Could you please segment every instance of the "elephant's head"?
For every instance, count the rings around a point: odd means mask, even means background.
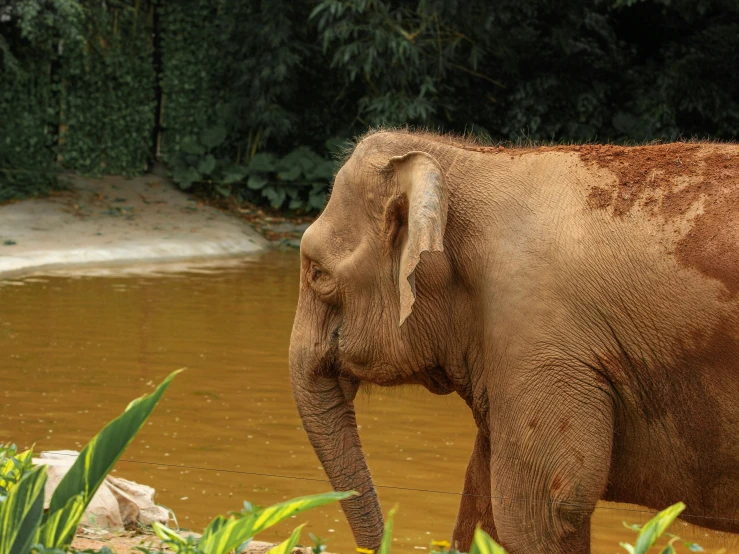
[[[303,236],[301,247],[300,297],[290,344],[290,367],[295,398],[305,430],[335,490],[356,490],[361,494],[342,503],[359,547],[377,548],[382,535],[382,515],[357,432],[353,403],[360,381],[384,385],[416,383],[442,395],[453,391],[457,385],[447,372],[450,357],[461,350],[459,327],[469,318],[457,297],[465,292],[450,256],[449,199],[452,189],[436,155],[414,149],[414,142],[386,132],[363,139],[337,174],[330,199],[322,214]]]

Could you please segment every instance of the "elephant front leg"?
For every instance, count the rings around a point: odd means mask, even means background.
[[[610,397],[598,381],[589,382],[587,376],[580,375],[568,382],[567,377],[557,370],[553,370],[554,378],[536,383],[533,379],[506,390],[505,394],[496,394],[495,402],[491,401],[491,429],[496,430],[491,439],[492,508],[499,542],[512,554],[590,554],[590,523],[592,514],[607,485],[611,455],[613,431],[613,405]]]
[[[490,445],[489,436],[482,431],[478,430],[471,458],[468,465],[466,473],[463,494],[453,533],[453,543],[458,551],[463,552],[469,551],[476,526],[479,522],[481,528],[496,538],[491,501],[490,458]]]

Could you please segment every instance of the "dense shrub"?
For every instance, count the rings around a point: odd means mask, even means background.
[[[156,111],[155,89],[156,79],[153,63],[152,17],[153,7],[142,0],[128,1],[107,1],[103,2],[86,2],[82,40],[66,46],[59,65],[60,115],[61,132],[59,149],[64,165],[92,175],[111,174],[133,175],[144,172],[152,156],[152,140]]]

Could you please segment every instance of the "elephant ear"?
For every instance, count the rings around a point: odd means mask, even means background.
[[[390,162],[395,174],[400,196],[403,201],[399,204],[406,213],[395,214],[407,222],[407,231],[401,246],[399,278],[400,312],[399,325],[400,327],[410,314],[416,297],[415,270],[422,252],[442,252],[448,205],[447,193],[441,166],[431,155],[418,151],[414,151],[405,155],[391,158]]]

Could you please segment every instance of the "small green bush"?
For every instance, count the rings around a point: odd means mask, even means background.
[[[198,136],[187,136],[181,141],[179,152],[172,157],[171,164],[173,179],[184,191],[197,183],[205,183],[223,197],[235,197],[241,201],[266,199],[273,208],[286,207],[291,210],[311,211],[321,209],[325,203],[329,184],[335,169],[335,162],[321,156],[306,146],[301,146],[280,157],[272,153],[257,153],[245,164],[237,164],[216,157],[216,151],[226,138],[225,126],[216,126],[206,130]],[[335,144],[329,141],[327,148]]]
[[[67,550],[70,546],[79,523],[87,506],[107,475],[143,425],[176,375],[178,370],[167,377],[154,392],[131,402],[122,415],[110,422],[83,448],[79,456],[59,483],[52,496],[48,510],[44,513],[44,488],[47,478],[46,465],[32,466],[33,450],[28,450],[19,454],[13,446],[7,446],[0,450],[0,554],[27,554],[32,551]]]
[[[185,539],[171,529],[155,522],[153,526],[154,531],[168,549],[178,554],[227,554],[235,549],[238,553],[245,548],[255,535],[303,511],[347,498],[355,494],[354,492],[333,492],[297,498],[265,508],[248,509],[238,514],[232,514],[228,519],[218,515],[204,530],[200,538],[196,540],[190,535]],[[297,527],[288,539],[269,550],[270,554],[289,554],[299,541],[304,524]],[[161,550],[143,549],[148,554],[164,554]]]

